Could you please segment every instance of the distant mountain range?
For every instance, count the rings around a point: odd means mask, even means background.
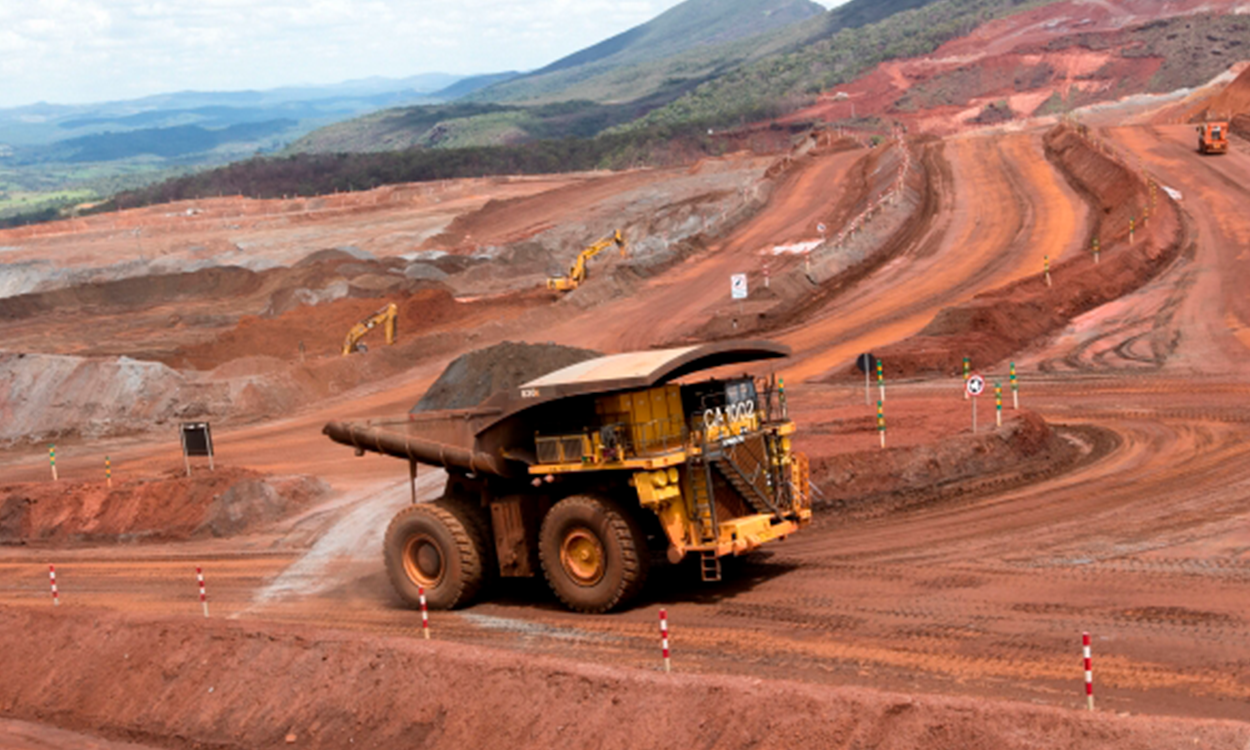
[[[397,79],[375,77],[322,86],[288,87],[262,91],[209,92],[184,91],[129,100],[80,105],[37,104],[0,110],[0,192],[49,190],[93,180],[99,192],[120,181],[119,185],[139,184],[170,169],[183,169],[222,163],[280,149],[305,134],[325,125],[388,107],[418,103],[431,103],[461,96],[517,74],[467,77],[443,73],[432,73]]]

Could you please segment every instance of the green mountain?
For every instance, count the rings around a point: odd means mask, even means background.
[[[811,35],[802,29],[814,23],[820,33],[825,9],[809,0],[688,0],[650,21],[528,74],[516,75],[471,92],[450,104],[387,109],[319,129],[296,141],[287,151],[294,153],[368,152],[411,147],[451,148],[482,145],[508,145],[549,138],[590,137],[610,127],[622,125],[675,100],[701,84],[739,65],[807,43]],[[865,5],[873,0],[854,0]]]
[[[704,53],[693,57],[715,57],[724,55],[726,47],[737,41],[760,37],[770,32],[822,15],[826,10],[810,0],[687,0],[650,21],[552,63],[534,72],[488,88],[473,95],[474,100],[499,102],[568,100],[619,101],[624,97],[634,98],[654,92],[633,90],[620,86],[622,77],[610,75],[615,71],[654,64],[689,52]]]

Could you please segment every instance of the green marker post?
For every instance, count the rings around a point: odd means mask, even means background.
[[[1015,364],[1013,361],[1010,365],[1010,381],[1013,397],[1013,409],[1017,410],[1019,409],[1018,386],[1018,382]]]
[[[49,455],[52,478],[56,482],[58,479],[58,474],[56,466],[56,460],[55,445],[50,443],[49,448]]]
[[[886,446],[886,430],[883,406],[883,401],[878,401],[877,422],[880,440],[880,445],[883,450]]]

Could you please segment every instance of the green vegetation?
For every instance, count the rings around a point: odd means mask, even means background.
[[[0,188],[0,227],[16,226],[52,220],[61,216],[65,208],[98,199],[99,195],[91,190],[61,190],[42,192],[33,192],[11,189],[5,186]]]
[[[119,193],[95,210],[104,211],[211,196],[240,194],[261,199],[290,195],[313,195],[369,189],[388,184],[504,174],[544,174],[596,169],[615,169],[640,166],[684,163],[706,156],[718,156],[742,146],[731,141],[712,137],[698,127],[658,127],[589,139],[573,138],[540,141],[516,146],[486,146],[450,149],[411,148],[399,151],[349,154],[303,154],[246,160],[213,170],[173,178],[155,185]],[[788,138],[787,131],[778,127],[779,138]]]
[[[740,62],[772,32],[824,15],[824,8],[809,0],[687,0],[650,21],[556,61],[539,70],[477,92],[471,97],[478,101],[513,102],[547,102],[572,99],[619,102],[649,96],[664,86],[665,74],[656,75],[669,59],[682,58],[678,66],[687,68],[687,73],[672,71],[677,78],[701,77],[709,73],[708,61],[714,66]],[[637,70],[623,78],[615,73],[634,68],[647,69],[647,74],[639,76]],[[639,78],[647,80],[643,86],[636,85]]]

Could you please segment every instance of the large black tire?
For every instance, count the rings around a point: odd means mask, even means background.
[[[468,604],[482,588],[488,577],[489,549],[472,511],[454,500],[445,498],[434,502],[411,505],[396,515],[388,526],[384,542],[384,557],[388,575],[395,590],[405,602],[414,607],[419,606],[419,587],[424,586],[427,605],[434,609],[450,609]]]
[[[641,591],[649,564],[649,553],[642,529],[634,518],[611,501],[591,495],[573,495],[557,503],[544,517],[539,538],[539,556],[547,581],[558,598],[572,610],[588,613],[602,613],[626,603]]]

